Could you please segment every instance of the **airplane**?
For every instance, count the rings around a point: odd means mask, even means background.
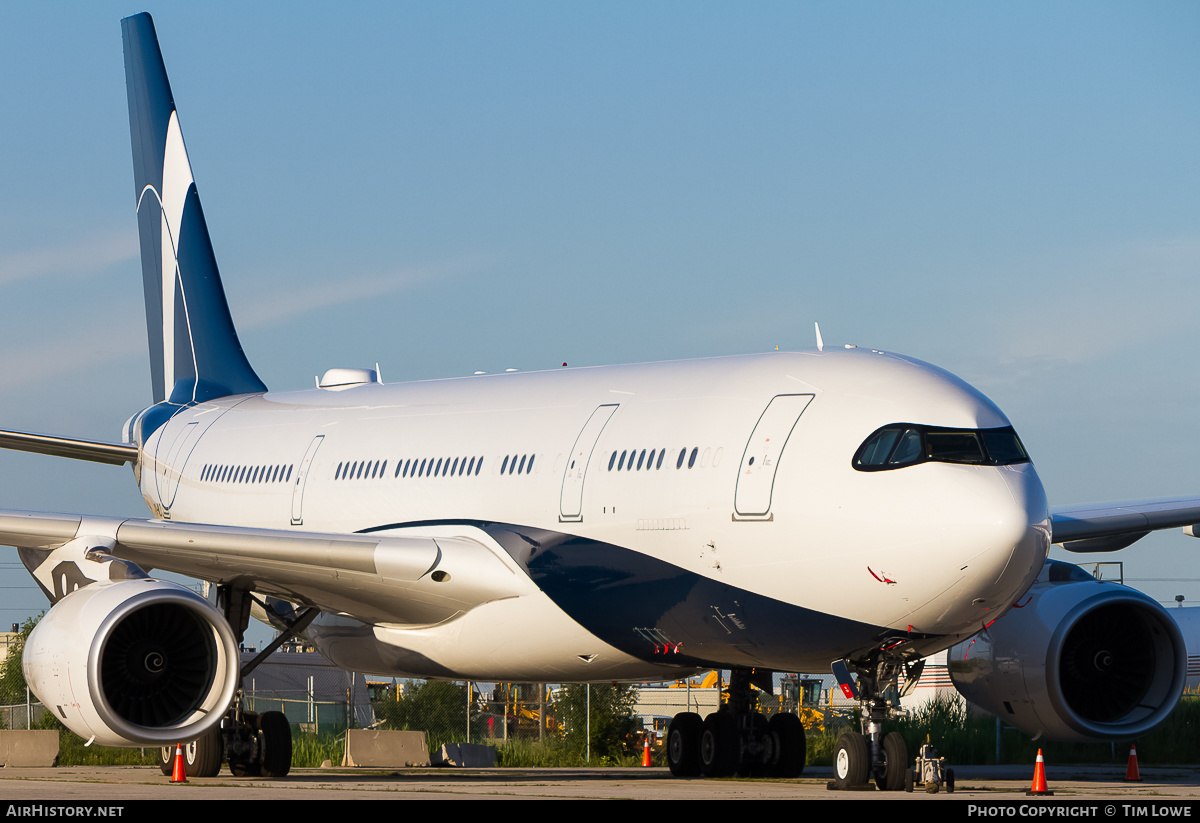
[[[900,790],[908,754],[898,733],[885,731],[895,692],[919,678],[921,658],[969,638],[1015,606],[1088,599],[1035,588],[1052,542],[1116,545],[1146,532],[1200,523],[1200,499],[1052,515],[1036,469],[1006,415],[981,392],[939,367],[896,353],[852,346],[631,365],[556,369],[384,384],[376,369],[332,368],[310,390],[268,391],[241,348],[210,241],[152,18],[139,13],[122,24],[154,405],[131,415],[117,444],[15,431],[0,432],[2,447],[130,467],[151,516],[143,519],[0,510],[0,544],[13,546],[53,605],[28,639],[22,666],[33,692],[72,731],[104,745],[165,747],[185,741],[200,773],[287,775],[291,732],[283,715],[243,710],[237,649],[252,610],[281,631],[278,643],[301,633],[337,666],[382,676],[547,682],[672,680],[712,668],[730,669],[730,704],[709,716],[679,713],[668,730],[668,762],[673,775],[800,774],[805,766],[804,729],[795,716],[757,713],[753,686],[769,689],[773,672],[831,670],[864,710],[865,731],[844,734],[835,751],[836,783]],[[1151,600],[1113,655],[1159,649],[1154,685],[1128,714],[1102,720],[1106,733],[1135,734],[1165,718],[1183,685],[1185,647],[1172,621]],[[215,603],[151,572],[188,575],[216,585]]]

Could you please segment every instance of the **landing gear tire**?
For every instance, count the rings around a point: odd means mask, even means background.
[[[699,776],[701,772],[700,755],[700,742],[703,731],[704,721],[697,713],[688,712],[675,715],[668,728],[667,737],[667,759],[671,774],[678,777],[692,777]]]
[[[945,785],[947,793],[953,793],[955,788],[955,783],[954,770],[951,768],[947,768],[945,772]]]
[[[732,775],[737,767],[738,744],[736,722],[732,713],[719,711],[708,715],[703,722],[699,749],[701,770],[705,777],[722,777]]]
[[[172,776],[176,746],[164,746],[160,748],[159,766],[162,773],[167,776]]]
[[[291,727],[286,717],[280,712],[263,712],[258,719],[258,726],[263,739],[263,754],[261,768],[261,776],[269,778],[285,777],[290,771],[292,756]]]
[[[902,736],[896,732],[889,732],[883,739],[883,750],[884,762],[881,775],[876,778],[877,787],[882,791],[899,791],[904,788],[905,774],[907,759],[907,749]]]
[[[238,762],[229,762],[229,767],[231,774],[235,777],[256,777],[261,775],[261,766],[257,764]]]
[[[870,760],[866,739],[861,733],[849,732],[839,736],[834,753],[834,767],[835,783],[838,789],[846,789],[866,783],[868,776]]]
[[[796,715],[785,713],[778,713],[770,719],[768,730],[775,740],[777,754],[771,772],[772,776],[787,778],[798,778],[803,772],[806,760],[806,741],[804,725]]]
[[[200,738],[183,745],[185,776],[201,778],[214,777],[219,774],[222,760],[222,743],[219,729],[213,729]],[[159,766],[164,775],[173,776],[176,746],[164,746],[159,749]]]

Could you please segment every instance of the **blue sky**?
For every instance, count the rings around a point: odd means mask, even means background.
[[[817,320],[828,344],[865,344],[923,358],[963,376],[1004,408],[1032,453],[1053,505],[1200,494],[1200,445],[1193,433],[1199,396],[1195,307],[1200,297],[1200,8],[1194,3],[432,3],[344,4],[217,2],[152,6],[193,167],[235,319],[254,367],[272,389],[303,388],[329,366],[380,366],[386,382],[505,369],[638,361],[810,347]],[[0,6],[0,141],[6,161],[0,169],[0,427],[109,439],[150,399],[119,19],[144,7],[91,2]],[[145,516],[128,470],[15,453],[0,453],[0,507]],[[1199,543],[1171,532],[1115,556],[1153,597],[1200,602]],[[0,563],[0,625],[21,620],[44,604],[13,555]]]

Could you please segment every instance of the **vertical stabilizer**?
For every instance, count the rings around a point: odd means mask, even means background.
[[[141,253],[154,400],[184,403],[235,394],[267,391],[244,355],[232,322],[190,166],[152,18],[144,13],[122,20],[122,26]]]

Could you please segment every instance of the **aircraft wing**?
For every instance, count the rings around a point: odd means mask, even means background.
[[[0,544],[20,548],[22,559],[48,594],[55,583],[49,568],[60,562],[49,554],[73,541],[91,539],[99,550],[148,570],[157,569],[239,587],[374,623],[421,625],[443,622],[488,601],[526,594],[526,585],[512,560],[483,531],[470,526],[459,527],[456,536],[403,535],[399,533],[331,534],[209,525],[149,519],[94,518],[80,515],[0,511]]]
[[[1114,551],[1127,547],[1152,531],[1174,528],[1189,528],[1200,524],[1200,497],[1165,500],[1081,506],[1052,512],[1052,541],[1069,551],[1085,553]]]

